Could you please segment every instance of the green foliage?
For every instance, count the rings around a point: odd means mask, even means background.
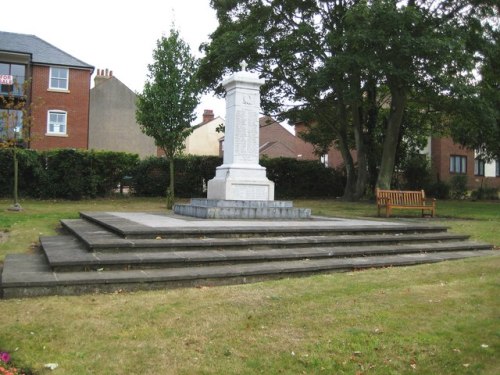
[[[427,196],[432,197],[438,199],[449,199],[450,197],[450,193],[451,189],[450,184],[447,183],[443,181],[436,181],[429,186],[426,192]]]
[[[92,197],[102,197],[111,194],[125,175],[128,175],[139,159],[137,155],[117,152],[100,152],[66,149],[39,152],[21,149],[17,151],[19,166],[19,187],[21,195],[39,198],[58,198],[75,200]],[[12,168],[12,153],[7,150],[0,150],[0,164],[5,167],[0,170],[0,196],[9,196],[13,185]]]
[[[138,94],[137,101],[136,119],[144,133],[154,138],[156,145],[162,149],[170,162],[170,185],[166,192],[168,199],[168,209],[172,205],[175,197],[174,188],[174,159],[184,150],[184,141],[192,132],[191,122],[196,118],[194,112],[200,100],[201,90],[197,76],[199,61],[191,54],[189,46],[180,37],[178,31],[172,28],[168,37],[163,37],[157,41],[157,47],[153,53],[154,62],[148,66],[149,71],[148,80],[145,84],[143,92]]]
[[[177,196],[186,198],[207,196],[204,188],[209,180],[215,176],[216,167],[220,165],[222,161],[220,157],[210,156],[194,156],[193,155],[176,158],[174,167],[175,171],[175,189]],[[164,158],[151,157],[141,161],[134,170],[132,174],[133,178],[133,189],[135,195],[142,196],[165,196],[166,192],[166,188],[170,183],[170,162]]]
[[[467,183],[467,176],[465,175],[456,175],[451,178],[450,183],[450,197],[453,199],[463,199],[467,198],[468,194]]]
[[[260,161],[262,166],[266,167],[268,178],[275,183],[275,198],[280,199],[287,199],[301,197],[339,197],[342,193],[345,176],[339,171],[325,167],[317,161],[299,161],[289,158],[265,158]],[[216,167],[222,164],[221,157],[207,156],[195,156],[191,155],[175,159],[175,188],[177,196],[185,198],[200,197],[206,197],[205,189],[208,181],[215,176]],[[165,188],[169,183],[169,162],[164,158],[151,157],[140,162],[133,173],[133,192],[139,196],[165,196]]]
[[[324,198],[331,197],[338,197],[342,195],[345,181],[345,177],[340,171],[324,167],[319,161],[299,161],[289,158],[267,158],[261,160],[261,165],[267,168],[267,177],[275,183],[275,199],[283,199],[320,197]]]
[[[498,188],[497,188],[482,187],[478,189],[471,192],[471,199],[474,200],[498,200],[499,198],[499,192]]]
[[[140,161],[136,167],[132,172],[132,185],[134,193],[139,196],[165,196],[167,187],[169,183],[169,162],[164,158],[154,157],[150,157]]]
[[[261,89],[263,110],[281,120],[311,120],[324,129],[311,135],[316,138],[315,144],[320,150],[333,139],[337,141],[346,165],[346,194],[353,187],[356,196],[366,189],[363,185],[375,178],[366,178],[366,170],[378,174],[378,184],[389,185],[399,153],[409,148],[399,146],[405,139],[421,141],[435,129],[433,125],[446,117],[453,118],[461,102],[475,102],[478,92],[489,104],[481,107],[467,106],[472,112],[470,116],[462,116],[464,128],[471,129],[482,122],[482,130],[476,133],[475,140],[485,140],[484,134],[498,134],[498,111],[496,116],[497,126],[488,127],[498,110],[498,61],[497,26],[493,27],[499,9],[489,1],[456,0],[439,2],[421,1],[398,2],[391,0],[361,1],[270,1],[223,0],[211,2],[218,15],[219,27],[211,34],[211,41],[202,47],[206,54],[202,61],[200,76],[206,85],[222,93],[221,82],[227,73],[237,68],[239,61],[244,60],[267,81]],[[474,72],[481,67],[485,78],[480,91]],[[349,152],[354,147],[357,153],[358,171],[354,170],[355,166]],[[487,147],[500,149],[495,140]],[[487,121],[480,120],[473,112],[479,112]],[[472,139],[465,134],[461,139]]]
[[[402,177],[403,175],[403,189],[408,190],[425,190],[427,191],[431,183],[431,172],[430,165],[429,161],[425,155],[419,154],[412,154],[407,157],[404,162],[402,166],[403,170]]]
[[[40,181],[45,171],[40,161],[38,152],[24,149],[19,149],[16,151],[19,165],[18,187],[19,187],[19,196],[30,196],[35,197],[39,196],[40,185]],[[14,173],[13,154],[11,150],[5,149],[0,149],[0,165],[2,166],[0,169],[0,197],[6,197],[11,196],[14,183]]]

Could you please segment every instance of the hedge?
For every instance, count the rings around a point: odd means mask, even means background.
[[[139,196],[165,196],[169,180],[169,165],[165,158],[155,157],[139,160],[138,155],[119,152],[74,150],[68,149],[45,151],[37,151],[18,149],[19,169],[19,195],[25,197],[76,200],[86,198],[103,197],[113,193],[126,176],[133,193]],[[343,174],[339,171],[325,167],[317,161],[299,161],[288,158],[263,158],[260,162],[267,170],[267,177],[275,183],[275,199],[284,199],[319,197],[336,197],[342,195],[345,181]],[[207,182],[215,176],[216,167],[222,164],[222,158],[213,156],[185,156],[175,160],[175,193],[178,198],[205,197]],[[13,182],[12,150],[0,150],[0,197],[11,197]]]
[[[118,152],[98,151],[100,152],[69,149],[45,151],[36,151],[20,149],[17,152],[19,164],[19,196],[27,196],[35,198],[54,198],[75,200],[85,198],[103,197],[111,194],[125,175],[130,173],[140,160],[137,155]],[[0,196],[7,197],[12,196],[13,178],[13,167],[12,150],[2,149],[0,153]]]
[[[334,169],[326,168],[320,163],[316,161],[299,161],[289,158],[263,158],[259,163],[266,168],[268,178],[275,183],[275,199],[285,199],[315,197],[337,197],[343,194],[345,179],[342,173]],[[216,167],[222,164],[222,159],[218,157],[185,156],[177,159],[175,163],[175,196],[184,198],[197,197],[206,197],[206,183],[215,176]],[[167,160],[163,158],[151,157],[140,162],[133,174],[134,181],[132,185],[135,194],[142,196],[164,196],[169,183],[169,165]]]

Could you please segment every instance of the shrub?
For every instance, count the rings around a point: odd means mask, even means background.
[[[431,172],[430,165],[429,161],[425,155],[419,154],[415,154],[410,156],[409,156],[402,166],[403,170],[402,174],[403,180],[403,190],[428,190],[431,184]]]
[[[19,190],[18,192],[20,196],[26,196],[39,197],[40,183],[44,173],[44,170],[41,163],[40,164],[39,154],[35,151],[23,149],[17,149],[18,169],[18,176]],[[14,176],[13,157],[12,150],[4,149],[0,149],[0,165],[2,166],[0,169],[0,196],[5,197],[11,197],[13,194]]]
[[[471,195],[471,199],[474,200],[495,200],[499,199],[498,190],[498,188],[494,188],[482,187],[477,190],[472,191]]]
[[[318,161],[300,161],[290,158],[275,158],[269,159],[265,158],[261,160],[261,165],[267,168],[267,177],[275,183],[275,198],[280,199],[305,198],[308,197],[337,197],[342,195],[344,190],[345,178],[341,172],[331,168],[327,168]]]
[[[430,197],[432,197],[438,199],[449,199],[450,197],[450,185],[447,183],[443,181],[437,181],[437,182],[430,184],[430,185],[426,191],[426,194]]]
[[[150,157],[139,162],[132,172],[132,185],[134,193],[140,196],[165,196],[169,180],[169,167],[167,159],[156,157]]]
[[[341,172],[325,167],[317,161],[299,161],[289,158],[278,158],[260,160],[262,165],[267,168],[267,177],[275,183],[275,198],[280,199],[286,199],[304,197],[336,197],[342,195],[345,179]],[[204,189],[209,180],[215,176],[216,167],[222,164],[222,158],[213,156],[194,156],[190,155],[176,159],[175,193],[176,197],[207,197]],[[151,157],[140,162],[133,173],[133,187],[135,194],[142,196],[164,196],[169,183],[169,168],[168,161],[164,158]]]
[[[467,183],[467,176],[465,175],[456,175],[451,178],[450,183],[450,197],[453,199],[464,199],[468,196]]]
[[[78,199],[89,197],[104,196],[110,194],[124,176],[137,164],[139,159],[137,155],[118,152],[101,152],[67,149],[37,152],[32,150],[18,150],[19,170],[19,195],[37,198],[47,198]],[[0,196],[12,196],[13,172],[12,152],[8,150],[0,150],[0,163],[2,167],[0,171]]]

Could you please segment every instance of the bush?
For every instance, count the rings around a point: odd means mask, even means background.
[[[340,171],[326,167],[318,161],[300,161],[290,158],[265,158],[261,160],[261,165],[267,168],[267,177],[275,183],[275,199],[307,198],[320,197],[325,198],[342,196],[346,179]]]
[[[431,184],[428,188],[426,192],[427,196],[432,197],[438,199],[449,199],[450,197],[450,185],[447,183],[443,181],[438,181],[436,182]]]
[[[21,149],[17,149],[18,169],[18,192],[20,196],[30,196],[35,197],[39,196],[40,182],[44,173],[44,170],[40,162],[39,155],[36,151]],[[13,155],[12,150],[8,149],[0,149],[0,165],[2,166],[0,169],[0,197],[13,197],[14,176]]]
[[[471,199],[474,200],[495,200],[499,199],[498,193],[498,188],[494,188],[482,187],[477,190],[476,190],[471,193]]]
[[[137,163],[139,159],[137,155],[118,152],[99,152],[69,149],[45,151],[40,152],[20,149],[18,153],[19,167],[19,195],[36,198],[79,199],[89,197],[105,196],[111,194],[121,180]],[[0,155],[0,196],[12,196],[13,173],[12,150],[1,150]]]
[[[164,158],[154,157],[149,157],[139,162],[132,172],[132,187],[135,194],[141,196],[165,196],[167,188],[169,184],[169,167],[168,160]]]
[[[337,197],[343,193],[345,179],[339,171],[325,167],[317,161],[299,161],[288,158],[278,158],[268,159],[261,159],[261,165],[267,168],[267,177],[275,183],[275,198],[280,199],[286,199],[304,197]],[[197,197],[207,197],[204,189],[209,180],[215,176],[216,167],[222,164],[222,158],[211,156],[190,156],[176,158],[175,167],[175,196],[184,198]],[[140,162],[133,173],[133,187],[135,194],[142,196],[165,196],[169,181],[169,162],[164,158],[151,157]]]
[[[431,184],[431,172],[429,160],[427,159],[426,155],[418,154],[413,155],[409,156],[402,167],[403,169],[402,175],[403,179],[403,190],[428,190]]]
[[[465,175],[456,175],[451,178],[450,183],[450,197],[453,199],[463,199],[467,198],[468,194],[467,183],[467,176]]]

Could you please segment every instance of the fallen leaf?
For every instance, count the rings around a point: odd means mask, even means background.
[[[467,367],[466,368],[470,366],[470,364],[469,363],[465,363],[464,365],[463,363],[463,367]]]
[[[490,346],[486,344],[481,344],[481,347],[483,348],[487,348]]]

